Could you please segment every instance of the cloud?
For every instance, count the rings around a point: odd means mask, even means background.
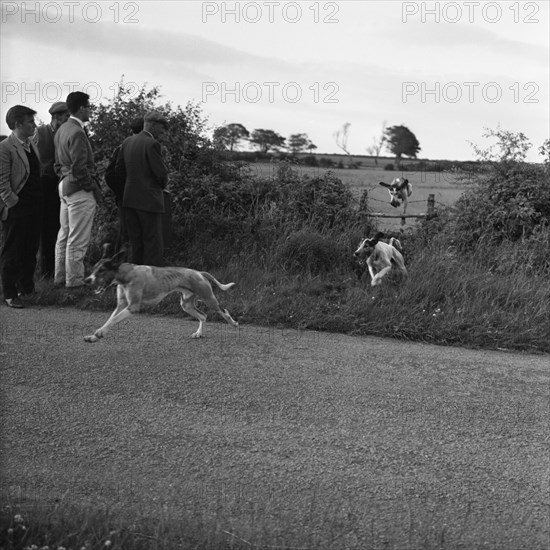
[[[481,27],[468,24],[428,24],[417,22],[409,22],[401,27],[400,32],[394,37],[402,44],[411,49],[406,57],[414,57],[410,54],[417,49],[431,48],[433,52],[444,51],[449,55],[449,63],[453,62],[455,56],[459,53],[463,55],[465,50],[475,50],[476,54],[484,56],[489,55],[507,59],[518,58],[523,62],[530,61],[548,67],[548,49],[543,46],[516,40],[512,38],[506,38],[494,32]],[[476,59],[470,59],[472,66],[476,65]]]
[[[164,63],[169,62],[178,65],[203,65],[228,68],[244,67],[250,69],[268,66],[273,70],[283,70],[289,66],[285,61],[267,58],[233,48],[202,37],[186,33],[166,31],[140,26],[124,25],[101,22],[93,24],[78,20],[71,24],[24,23],[18,19],[9,20],[3,26],[3,38],[23,41],[30,44],[55,46],[59,50],[70,52],[75,50],[82,51],[83,55],[101,55],[122,57],[126,60],[150,61]]]

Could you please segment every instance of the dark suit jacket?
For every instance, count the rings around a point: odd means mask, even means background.
[[[37,146],[40,153],[41,169],[41,175],[56,179],[57,177],[54,170],[55,157],[54,132],[50,124],[38,126],[34,137],[33,135],[33,140]]]
[[[94,192],[97,201],[101,198],[100,190],[95,180],[96,173],[92,149],[85,132],[77,120],[70,118],[57,130],[54,137],[55,151],[55,170],[58,176],[65,178],[63,185],[63,195],[68,195],[81,190]]]
[[[18,194],[27,181],[30,173],[30,168],[28,159],[25,150],[13,133],[0,143],[0,219],[7,220],[8,209],[16,205],[19,200]],[[33,142],[29,140],[32,147],[38,159],[40,159],[39,151]]]
[[[118,157],[116,168],[117,175],[126,179],[122,204],[123,207],[151,212],[164,213],[164,203],[163,190],[166,186],[168,181],[168,171],[163,161],[160,144],[146,130],[128,138],[122,143]]]

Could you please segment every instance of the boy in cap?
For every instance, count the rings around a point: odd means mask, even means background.
[[[164,116],[157,111],[150,111],[144,117],[144,129],[139,134],[129,137],[122,143],[116,165],[116,172],[126,178],[122,203],[131,250],[129,262],[141,265],[162,266],[164,262],[163,257],[164,248],[163,237],[163,215],[165,211],[163,190],[168,183],[168,171],[163,160],[160,143],[156,140],[166,131],[168,123]]]
[[[60,126],[69,119],[69,111],[66,102],[56,102],[50,108],[51,122],[38,127],[34,139],[40,153],[41,169],[41,179],[44,195],[44,208],[42,221],[40,247],[40,258],[41,276],[50,278],[54,276],[55,262],[55,246],[60,224],[59,220],[60,208],[60,201],[58,191],[58,185],[59,179],[54,170],[55,156],[54,136]]]

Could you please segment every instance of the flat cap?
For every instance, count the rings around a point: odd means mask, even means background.
[[[66,103],[64,102],[56,102],[49,108],[49,113],[52,114],[68,112],[68,108]]]
[[[145,114],[144,118],[144,122],[156,122],[161,123],[167,126],[168,125],[168,121],[167,120],[160,112],[156,111],[150,111]]]

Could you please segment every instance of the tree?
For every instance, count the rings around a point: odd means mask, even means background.
[[[267,154],[271,150],[277,150],[285,145],[285,138],[281,136],[273,130],[259,129],[255,129],[252,133],[249,141],[258,148],[262,153]]]
[[[386,147],[396,158],[396,167],[398,168],[401,163],[401,157],[404,155],[412,158],[416,158],[418,153],[421,149],[418,141],[415,135],[404,125],[400,125],[398,126],[393,126],[385,130]]]
[[[312,143],[306,133],[301,133],[299,134],[294,134],[290,135],[287,141],[287,147],[290,152],[294,154],[301,152],[305,150],[311,151],[318,147]]]
[[[378,137],[374,136],[372,145],[366,148],[368,154],[375,157],[375,164],[378,165],[378,160],[381,151],[385,143],[386,139],[385,131],[386,127],[386,121],[383,121],[381,134]]]
[[[307,149],[310,153],[311,152],[316,149],[317,149],[317,146],[311,142],[310,142],[307,147]]]
[[[249,131],[241,124],[237,123],[233,123],[216,128],[213,135],[214,146],[218,149],[228,149],[233,151],[238,142],[245,139],[248,139],[250,135]]]
[[[350,155],[347,145],[350,129],[351,123],[347,122],[342,127],[342,128],[334,132],[333,136],[336,142],[337,146],[341,149],[348,155]]]
[[[145,84],[136,92],[135,85],[126,85],[122,78],[118,85],[118,94],[106,103],[101,103],[93,106],[89,125],[94,156],[98,165],[106,164],[114,149],[126,138],[132,134],[131,123],[137,118],[142,118],[146,112],[154,109],[162,113],[169,123],[167,132],[161,137],[161,144],[165,153],[165,161],[172,170],[178,169],[183,159],[196,157],[196,152],[211,145],[205,135],[208,122],[202,114],[200,105],[189,102],[184,108],[179,106],[175,107],[169,102],[161,105],[161,96],[158,86],[147,89]]]
[[[547,138],[539,148],[539,155],[543,157],[544,166],[547,173],[550,174],[550,138]]]

